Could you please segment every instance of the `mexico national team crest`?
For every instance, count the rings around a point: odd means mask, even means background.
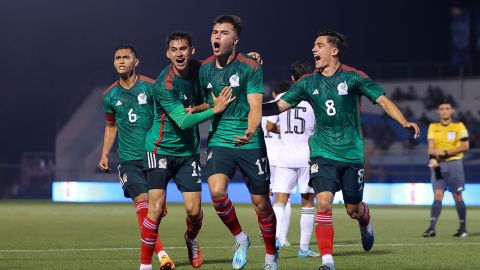
[[[143,92],[141,93],[137,96],[138,102],[138,104],[142,105],[143,104],[147,104],[147,97],[145,93]]]
[[[312,164],[310,168],[310,173],[318,173],[318,164],[316,163],[314,164]]]
[[[348,95],[348,86],[346,82],[346,81],[343,82],[338,84],[337,88],[338,92],[338,95]]]
[[[232,87],[236,87],[240,86],[239,80],[239,76],[237,72],[236,74],[232,75],[229,80],[230,86]]]
[[[159,165],[158,165],[160,169],[166,169],[167,167],[167,159],[165,158],[161,158],[159,161]]]

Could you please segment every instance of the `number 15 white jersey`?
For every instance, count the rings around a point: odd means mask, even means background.
[[[312,108],[308,102],[302,101],[294,108],[292,108],[278,115],[278,124],[280,128],[280,139],[277,162],[277,167],[299,168],[304,167],[309,167],[309,154],[310,154],[308,142],[310,136],[314,134],[315,118],[314,113]]]

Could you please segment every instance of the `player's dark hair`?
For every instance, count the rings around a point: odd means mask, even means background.
[[[453,100],[449,98],[445,98],[445,99],[440,100],[437,105],[437,108],[441,106],[439,105],[448,104],[453,108],[454,108],[454,102]]]
[[[343,35],[335,31],[323,29],[318,32],[317,37],[317,38],[321,36],[327,36],[328,38],[328,42],[335,47],[339,49],[339,56],[341,56],[342,52],[348,47],[347,38]]]
[[[275,84],[272,90],[272,92],[275,92],[277,94],[283,93],[287,91],[287,90],[291,88],[291,82],[289,81],[280,81]]]
[[[176,31],[178,32],[173,32],[167,35],[166,44],[168,50],[171,41],[176,40],[181,40],[183,39],[187,41],[189,46],[193,45],[192,44],[192,41],[191,36],[188,32]]]
[[[294,81],[296,81],[306,74],[312,73],[313,70],[312,69],[311,65],[305,60],[298,60],[291,64],[291,74],[293,77]]]
[[[127,44],[123,44],[118,46],[114,49],[114,54],[118,51],[124,49],[128,49],[134,54],[135,58],[137,58],[137,54],[136,50],[133,45]]]
[[[213,24],[216,25],[216,24],[229,23],[233,25],[233,27],[239,37],[242,29],[242,21],[240,17],[235,15],[221,15],[217,17],[216,17]]]

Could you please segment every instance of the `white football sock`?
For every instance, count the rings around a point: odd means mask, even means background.
[[[312,207],[302,207],[302,212],[300,220],[300,228],[301,232],[300,239],[300,249],[304,250],[308,250],[311,237],[314,225],[314,208]]]
[[[273,205],[273,209],[275,214],[277,223],[276,226],[276,238],[279,239],[281,230],[282,226],[284,213],[285,207],[286,206],[282,203],[274,203]]]
[[[241,243],[246,242],[248,238],[247,233],[246,235],[243,231],[239,233],[240,234],[235,235],[236,241],[237,243]]]
[[[325,254],[327,255],[323,255],[322,258],[322,264],[326,264],[329,263],[334,264],[333,257],[331,254]]]
[[[291,216],[291,205],[290,198],[289,198],[285,206],[284,215],[282,221],[281,228],[280,232],[279,239],[282,245],[284,244],[287,239],[289,228]]]

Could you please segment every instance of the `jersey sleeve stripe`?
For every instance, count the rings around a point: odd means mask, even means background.
[[[237,58],[240,62],[248,64],[253,70],[256,70],[259,66],[259,64],[253,59],[246,56],[241,53],[238,53]]]
[[[142,82],[143,81],[151,83],[155,83],[155,80],[152,79],[146,76],[140,75],[139,74],[139,78]]]
[[[341,66],[341,70],[342,69],[348,72],[353,72],[359,75],[364,78],[368,78],[368,75],[362,71],[356,69],[352,67],[342,64]]]
[[[165,77],[164,82],[164,87],[167,89],[172,90],[173,88],[173,84],[175,75],[171,65]]]
[[[119,81],[118,83],[118,80],[116,81],[109,86],[105,91],[104,89],[103,95],[107,94],[111,89],[118,85]]]
[[[166,114],[164,113],[162,113],[161,121],[161,125],[158,139],[157,140],[155,143],[155,146],[153,150],[153,153],[156,154],[157,152],[158,147],[161,142],[163,138],[164,124],[164,122]]]
[[[105,115],[106,121],[111,122],[115,122],[115,116],[114,114],[106,113]]]

